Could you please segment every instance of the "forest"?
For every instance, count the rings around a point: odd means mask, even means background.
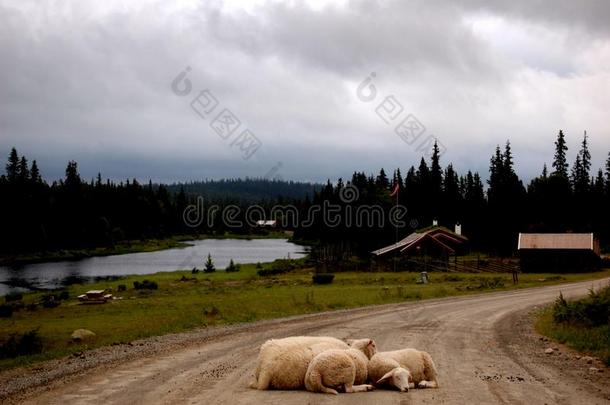
[[[255,203],[269,220],[277,206],[292,206],[298,213],[298,223],[284,222],[285,228],[294,231],[294,238],[324,245],[339,245],[357,255],[366,256],[371,250],[395,241],[416,229],[428,226],[434,221],[451,228],[459,222],[473,249],[496,255],[509,256],[515,252],[517,232],[594,232],[601,237],[602,246],[607,246],[610,236],[610,152],[604,167],[593,172],[587,134],[579,145],[576,160],[570,165],[566,158],[568,147],[563,131],[559,131],[554,146],[554,154],[551,167],[542,164],[542,173],[525,185],[515,171],[514,158],[510,142],[496,148],[491,156],[487,181],[477,172],[458,173],[450,163],[443,167],[437,145],[428,161],[422,157],[418,166],[410,166],[405,175],[398,167],[389,174],[383,169],[376,175],[355,171],[350,179],[342,179],[322,185],[262,179],[208,181],[169,185],[148,183],[142,185],[135,179],[117,183],[98,176],[90,181],[82,180],[75,161],[67,163],[64,179],[50,183],[44,180],[35,160],[30,163],[13,148],[8,158],[5,174],[0,177],[0,219],[3,225],[0,237],[0,254],[4,256],[71,248],[112,247],[117,241],[168,237],[174,235],[218,235],[227,232],[246,234],[257,231],[245,221],[238,227],[226,223],[220,214],[194,227],[184,221],[185,208],[197,203],[197,197],[204,196],[208,205],[216,205],[220,211],[229,206],[239,208],[238,218],[243,219],[248,207]],[[353,218],[342,217],[338,223],[328,224],[319,213],[311,215],[311,207],[327,203],[354,209],[342,211],[353,217],[356,208],[376,205],[387,216],[396,204],[407,208],[404,225],[398,230],[387,220],[374,227],[354,226]],[[347,187],[357,190],[356,198],[348,201],[342,196]]]

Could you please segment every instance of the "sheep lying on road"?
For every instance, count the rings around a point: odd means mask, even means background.
[[[299,389],[304,388],[305,375],[312,359],[321,352],[332,349],[346,350],[350,348],[348,344],[338,339],[330,337],[315,337],[300,336],[281,339],[273,339],[266,342],[260,348],[255,375],[255,381],[249,386],[261,390],[272,388],[279,389]],[[354,347],[371,356],[375,353],[375,346],[374,341],[367,339],[349,341]]]
[[[362,392],[370,391],[374,389],[373,385],[363,384],[367,378],[367,371],[368,359],[362,351],[353,348],[346,350],[334,349],[325,351],[315,356],[309,365],[305,378],[305,386],[308,391],[332,394],[338,394],[337,389],[344,389],[345,393]]]
[[[376,386],[386,385],[395,387],[404,392],[415,386],[419,388],[438,388],[437,374],[437,370],[431,357],[428,353],[414,349],[404,349],[402,350],[383,352],[379,352],[372,357],[369,363],[368,372],[370,380],[374,382]]]

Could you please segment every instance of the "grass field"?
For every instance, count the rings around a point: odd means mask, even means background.
[[[557,300],[555,304],[544,309],[539,313],[535,325],[538,332],[581,352],[598,357],[610,367],[610,286],[599,291],[590,293],[588,297],[574,301]]]
[[[0,318],[0,342],[6,341],[11,334],[23,334],[36,328],[43,341],[43,353],[0,360],[0,370],[62,356],[85,349],[152,336],[221,324],[244,322],[337,309],[492,291],[529,287],[610,276],[610,270],[591,274],[552,275],[548,274],[521,274],[519,285],[513,286],[510,274],[483,274],[431,273],[429,285],[416,285],[418,275],[414,273],[337,273],[331,285],[311,285],[311,269],[302,269],[272,277],[259,277],[255,265],[242,265],[239,273],[224,272],[192,274],[186,271],[127,277],[84,285],[74,285],[67,288],[70,298],[55,308],[27,309],[27,305],[41,300],[44,293],[28,293],[22,298],[26,308],[16,311],[11,318]],[[88,290],[111,288],[114,295],[120,298],[103,305],[80,305],[75,297]],[[86,346],[69,343],[71,331],[80,328],[90,329],[98,335]],[[146,279],[157,282],[158,290],[135,290],[132,282]],[[117,292],[119,284],[127,285],[127,291]],[[272,264],[265,264],[264,268],[271,268]]]

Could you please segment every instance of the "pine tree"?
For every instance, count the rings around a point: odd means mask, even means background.
[[[565,137],[562,130],[560,130],[557,139],[555,143],[555,151],[554,160],[552,165],[555,170],[551,175],[556,175],[568,179],[568,167],[566,155],[568,148],[566,144]]]
[[[211,257],[211,256],[210,252],[207,257],[207,259],[204,265],[204,272],[207,273],[211,273],[216,271],[214,263]]]
[[[579,194],[587,193],[590,189],[591,185],[590,168],[591,170],[591,155],[588,146],[588,141],[586,131],[585,132],[584,137],[572,172],[572,179],[574,191]]]
[[[27,160],[25,156],[22,156],[20,160],[19,167],[18,179],[20,183],[24,184],[28,182],[30,178],[30,175]]]
[[[77,187],[81,185],[81,180],[80,176],[78,172],[77,163],[74,161],[70,161],[67,166],[65,173],[65,185],[70,188]]]
[[[433,194],[433,197],[437,197],[440,193],[442,189],[443,178],[442,171],[440,164],[440,151],[437,142],[435,141],[433,149],[433,154],[431,159],[430,176],[431,186],[431,190]]]
[[[386,190],[389,188],[389,181],[387,176],[383,168],[382,167],[376,179],[375,183],[377,187],[381,189]]]
[[[606,184],[607,194],[610,195],[610,151],[608,154],[608,158],[606,162],[606,169],[605,173],[606,179]]]
[[[546,163],[543,166],[542,176],[541,174],[542,179],[546,180],[548,177],[548,171]]]
[[[20,162],[18,154],[16,148],[12,147],[6,167],[7,180],[11,183],[15,183],[17,181],[19,173],[19,162]]]
[[[36,160],[33,160],[32,163],[30,171],[30,181],[33,183],[41,183],[42,179],[40,173]]]

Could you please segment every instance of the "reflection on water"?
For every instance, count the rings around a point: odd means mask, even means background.
[[[227,239],[220,240],[209,239],[189,242],[192,246],[155,252],[139,253],[91,258],[73,261],[30,264],[16,267],[0,267],[0,295],[4,295],[10,291],[56,288],[96,277],[151,273],[173,271],[180,269],[202,268],[208,253],[211,254],[218,270],[227,267],[231,258],[237,263],[269,262],[279,258],[299,258],[305,255],[304,248],[282,239],[261,239],[249,240]]]

